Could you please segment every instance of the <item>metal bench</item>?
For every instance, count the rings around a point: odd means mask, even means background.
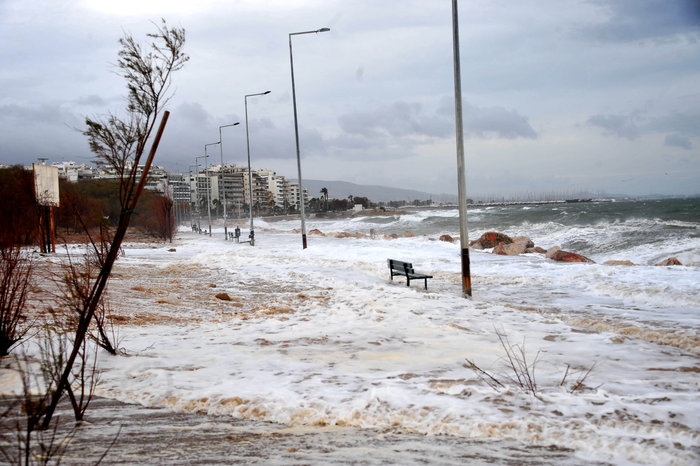
[[[416,273],[411,263],[391,259],[387,259],[387,263],[390,270],[391,278],[392,282],[394,276],[405,276],[407,279],[407,286],[410,286],[410,281],[417,279],[423,279],[425,288],[427,290],[427,278],[433,278],[432,276],[423,274]]]

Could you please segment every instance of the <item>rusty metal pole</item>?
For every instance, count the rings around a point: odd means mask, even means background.
[[[465,174],[462,106],[459,40],[458,13],[457,0],[452,0],[453,51],[454,73],[455,101],[455,112],[458,182],[458,198],[459,208],[460,230],[461,265],[462,271],[462,287],[464,296],[472,296],[467,221],[467,204]]]

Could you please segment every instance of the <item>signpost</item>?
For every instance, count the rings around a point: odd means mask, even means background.
[[[54,207],[58,207],[60,203],[58,173],[58,167],[41,164],[33,163],[34,187],[36,201],[39,208],[39,221],[41,249],[43,253],[55,252],[55,234]]]

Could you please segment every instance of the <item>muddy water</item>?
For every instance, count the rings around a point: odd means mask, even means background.
[[[230,417],[173,411],[127,404],[98,397],[92,403],[87,417],[69,439],[62,457],[62,464],[93,464],[106,452],[103,464],[135,465],[140,464],[255,464],[278,465],[303,464],[439,464],[452,465],[475,464],[540,464],[563,465],[598,464],[573,457],[571,450],[547,446],[523,446],[515,442],[502,441],[496,442],[461,439],[448,436],[428,436],[388,429],[383,430],[350,428],[302,426],[292,427],[266,422],[239,420]],[[68,405],[59,408],[59,428],[56,438],[60,441],[68,438],[68,429],[73,426]],[[14,431],[14,418],[2,418],[0,426],[7,435]],[[4,399],[1,405],[6,406],[10,400]]]

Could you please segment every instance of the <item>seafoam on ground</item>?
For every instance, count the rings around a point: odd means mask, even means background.
[[[698,458],[698,332],[692,312],[697,309],[697,295],[684,295],[698,284],[682,284],[687,315],[661,317],[659,293],[673,291],[673,270],[653,272],[662,277],[653,284],[646,283],[647,271],[625,272],[627,291],[651,295],[639,303],[611,295],[603,286],[616,278],[609,267],[593,264],[556,264],[538,256],[505,257],[473,253],[474,299],[461,297],[458,248],[429,237],[384,240],[310,237],[310,248],[302,251],[299,235],[262,229],[256,236],[256,247],[223,241],[220,230],[212,238],[183,231],[173,245],[128,245],[115,270],[110,292],[124,356],[101,355],[102,381],[99,396],[152,408],[211,417],[213,425],[226,419],[253,432],[267,431],[282,435],[282,457],[300,455],[302,462],[401,462],[408,458],[457,463],[465,457],[501,461],[532,461],[532,451],[543,463],[582,462],[693,464]],[[537,357],[537,397],[507,381],[509,374],[497,332],[505,333],[512,344],[522,345],[531,363]],[[407,288],[401,279],[388,280],[387,257],[414,261],[418,270],[434,275],[426,292],[418,282]],[[505,388],[493,390],[465,365],[468,358],[504,381]],[[571,384],[595,364],[582,389],[571,394]],[[564,278],[583,285],[558,289]],[[217,455],[236,455],[224,442]],[[195,439],[208,429],[186,429]],[[414,455],[394,452],[399,444]],[[560,384],[569,365],[571,378]],[[326,435],[334,447],[322,447]],[[169,431],[167,417],[156,411]],[[271,437],[253,436],[264,444]],[[226,292],[230,301],[215,297]]]

